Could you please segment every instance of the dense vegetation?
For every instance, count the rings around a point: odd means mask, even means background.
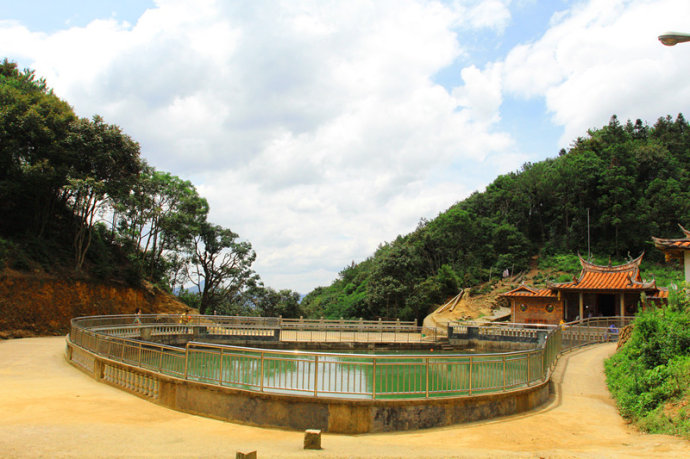
[[[317,288],[304,298],[302,305],[312,316],[421,319],[435,306],[462,288],[473,286],[506,269],[516,272],[526,269],[531,257],[537,255],[588,253],[588,212],[592,254],[621,260],[647,250],[646,261],[661,261],[664,256],[651,245],[650,236],[679,237],[678,223],[690,222],[690,127],[681,114],[675,120],[668,116],[649,126],[639,120],[622,124],[614,115],[608,124],[576,140],[568,150],[562,150],[558,157],[532,164],[525,164],[520,171],[500,176],[482,192],[476,192],[430,221],[422,220],[414,232],[381,245],[373,256],[360,263],[345,267],[330,286]]]
[[[145,279],[172,292],[181,285],[197,285],[194,291],[185,291],[182,298],[203,312],[298,315],[298,294],[287,290],[279,292],[264,287],[251,266],[256,256],[249,242],[241,240],[237,234],[207,220],[209,205],[190,182],[151,167],[141,158],[139,145],[117,126],[108,124],[97,115],[90,119],[78,118],[68,104],[56,96],[44,81],[29,70],[19,71],[15,64],[5,59],[0,65],[0,213],[0,265],[16,269],[48,272],[65,276],[83,276],[138,285]]]
[[[668,307],[661,309],[649,308],[636,318],[633,331],[629,340],[619,351],[606,361],[605,367],[609,389],[616,400],[620,412],[623,416],[632,420],[645,431],[656,433],[670,433],[690,438],[690,303],[686,292],[673,288]]]

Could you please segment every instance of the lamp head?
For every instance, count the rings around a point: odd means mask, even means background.
[[[679,43],[686,42],[690,41],[690,34],[684,33],[670,32],[666,32],[658,37],[659,41],[663,44],[667,46],[673,46]]]

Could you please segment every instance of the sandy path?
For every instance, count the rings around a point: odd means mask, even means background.
[[[611,457],[690,457],[690,442],[668,436],[640,434],[619,417],[604,385],[601,361],[614,350],[614,345],[601,345],[566,355],[561,359],[554,380],[558,388],[558,395],[551,404],[537,412],[479,423],[407,433],[358,435],[323,435],[321,451],[302,451],[303,433],[238,425],[185,414],[163,408],[94,380],[67,364],[63,357],[64,337],[0,341],[0,457],[233,457],[237,450],[257,450],[260,457]]]

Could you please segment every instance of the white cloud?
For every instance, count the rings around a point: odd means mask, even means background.
[[[479,79],[476,67],[463,72],[466,89],[451,93],[432,82],[433,75],[454,62],[464,52],[454,31],[456,27],[502,29],[510,18],[507,1],[445,3],[420,0],[324,2],[320,1],[190,2],[161,0],[132,24],[103,19],[50,34],[29,31],[18,24],[0,23],[0,52],[33,68],[83,116],[101,114],[140,142],[144,156],[156,167],[193,180],[211,204],[210,218],[250,240],[258,252],[257,269],[268,285],[305,291],[332,280],[344,265],[370,255],[379,243],[414,229],[419,218],[433,216],[473,190],[442,173],[452,165],[484,160],[488,155],[510,149],[513,141],[504,133],[493,131],[502,99],[495,89],[500,77],[498,70],[484,71],[488,84]]]
[[[506,57],[504,65],[505,90],[517,97],[544,97],[555,123],[564,127],[561,144],[565,145],[591,128],[604,125],[612,114],[617,114],[621,119],[640,118],[653,122],[660,116],[686,111],[690,105],[690,91],[687,84],[687,76],[690,71],[690,47],[667,48],[659,44],[656,37],[668,29],[687,30],[690,13],[690,3],[684,0],[638,1],[593,0],[573,7],[570,11],[554,16],[549,30],[536,42],[516,47]]]
[[[510,5],[512,0],[453,0],[448,2],[448,7],[453,10],[456,17],[456,26],[463,29],[491,29],[502,32],[509,22],[511,18]]]
[[[464,107],[471,113],[471,117],[477,121],[489,124],[499,121],[500,117],[499,109],[502,102],[502,64],[490,64],[483,72],[473,65],[465,68],[460,72],[464,82],[464,85],[455,89],[453,93],[459,104]]]
[[[478,28],[486,27],[501,30],[508,24],[511,16],[510,11],[508,7],[509,1],[491,0],[481,0],[470,9],[469,14],[470,22],[473,27]]]
[[[621,117],[648,118],[685,110],[689,102],[690,46],[661,47],[655,36],[668,29],[687,30],[690,5],[686,0],[590,0],[555,15],[540,40],[515,46],[504,58],[492,63],[473,63],[458,37],[475,31],[500,36],[512,20],[510,9],[528,1],[491,0],[271,1],[235,2],[160,0],[132,25],[110,18],[49,34],[30,30],[15,22],[0,22],[0,53],[36,70],[81,116],[102,115],[141,143],[143,155],[156,167],[193,180],[211,204],[211,219],[250,240],[258,252],[257,269],[268,285],[305,292],[318,284],[328,283],[345,264],[369,256],[380,242],[412,230],[420,217],[433,217],[497,173],[512,170],[528,158],[502,126],[502,107],[516,99],[543,97],[555,124],[562,126],[564,143],[603,123],[615,112]],[[432,82],[436,74],[461,60],[468,62],[460,72],[462,86],[448,90]]]

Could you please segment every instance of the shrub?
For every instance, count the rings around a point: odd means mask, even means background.
[[[687,306],[688,301],[686,295],[682,294],[671,300],[668,308],[649,308],[636,318],[631,338],[619,351],[606,361],[605,368],[609,389],[616,400],[621,415],[632,420],[642,429],[650,432],[669,433],[690,437],[690,420],[684,407],[690,399],[690,310]]]

